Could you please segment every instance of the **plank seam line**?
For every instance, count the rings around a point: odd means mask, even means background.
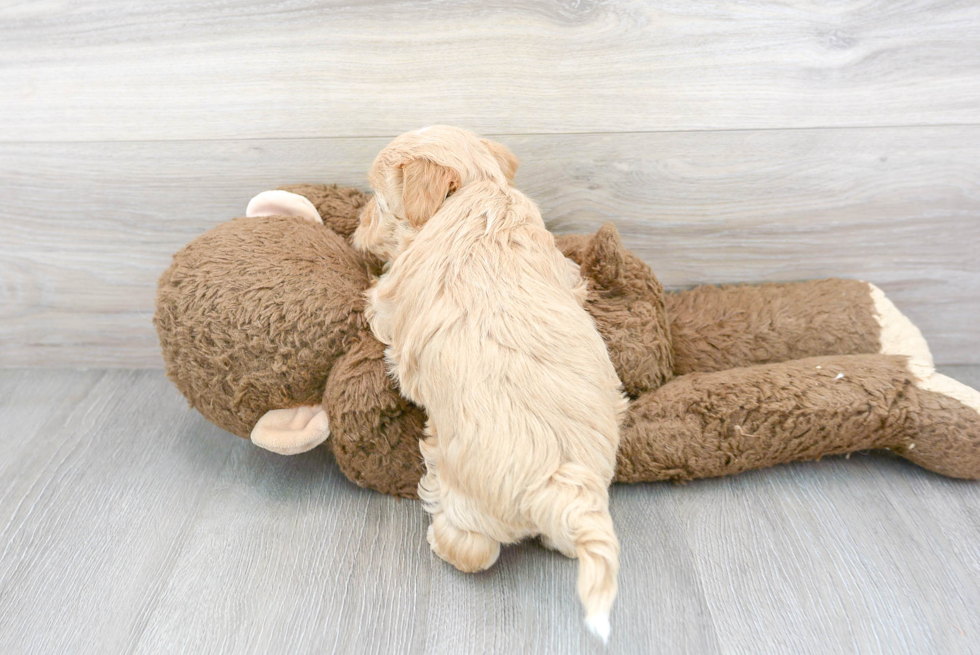
[[[796,127],[692,129],[621,131],[518,132],[486,132],[484,136],[497,137],[547,137],[576,136],[608,136],[698,134],[765,132],[845,131],[858,130],[884,130],[974,128],[980,127],[980,122],[970,123],[935,123],[880,125],[802,126]],[[0,145],[73,145],[165,143],[211,143],[289,141],[314,140],[323,141],[386,139],[394,138],[398,133],[389,134],[261,137],[225,137],[209,139],[195,138],[153,139],[131,139],[35,140],[7,140],[0,138]]]

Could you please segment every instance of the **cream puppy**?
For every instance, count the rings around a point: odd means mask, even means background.
[[[420,444],[427,470],[418,491],[433,519],[427,537],[434,553],[464,572],[488,569],[499,556],[500,546],[539,534],[546,545],[579,560],[578,589],[590,629],[606,641],[609,634],[609,612],[617,590],[619,547],[608,508],[608,488],[614,473],[619,423],[627,405],[603,341],[584,305],[586,289],[576,266],[560,254],[534,203],[510,185],[518,161],[506,148],[458,128],[436,126],[399,136],[378,155],[368,175],[376,196],[365,208],[353,240],[356,248],[377,255],[388,263],[387,271],[368,293],[368,314],[374,334],[388,346],[386,354],[402,393],[428,411],[427,438]]]

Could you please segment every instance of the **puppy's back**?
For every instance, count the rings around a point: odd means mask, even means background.
[[[412,313],[412,350],[417,351],[420,400],[425,404],[440,438],[453,441],[442,449],[449,465],[458,471],[461,485],[499,489],[510,485],[513,493],[566,462],[578,462],[611,479],[618,442],[618,420],[626,405],[604,343],[591,318],[576,299],[575,281],[533,203],[514,189],[473,189],[449,200],[420,233],[399,264],[415,265],[420,272],[405,276],[415,282],[416,309]]]
[[[614,369],[594,322],[580,304],[581,283],[557,248],[533,203],[514,189],[473,185],[446,201],[389,273],[403,276],[401,328],[397,358],[403,384],[408,376],[410,391],[427,409],[439,448],[422,448],[437,488],[420,488],[420,494],[434,512],[431,543],[468,552],[476,544],[509,543],[534,534],[544,534],[551,546],[579,560],[579,595],[587,614],[587,627],[606,641],[609,635],[609,612],[617,591],[619,546],[608,509],[607,489],[614,472],[619,420],[627,407]],[[492,549],[478,549],[481,562]]]

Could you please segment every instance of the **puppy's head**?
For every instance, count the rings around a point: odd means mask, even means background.
[[[407,247],[413,237],[439,209],[446,198],[472,182],[490,180],[506,185],[512,182],[519,163],[516,157],[504,146],[459,128],[437,125],[401,135],[384,148],[372,164],[368,177],[375,194],[362,211],[359,226],[353,236],[353,245],[359,250],[373,254],[386,261],[392,261]]]

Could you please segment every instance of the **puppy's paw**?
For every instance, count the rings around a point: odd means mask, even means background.
[[[433,552],[441,559],[451,564],[464,573],[472,573],[488,569],[496,562],[500,553],[500,543],[480,533],[459,530],[450,524],[442,513],[433,516],[433,522],[428,528],[427,539]]]

